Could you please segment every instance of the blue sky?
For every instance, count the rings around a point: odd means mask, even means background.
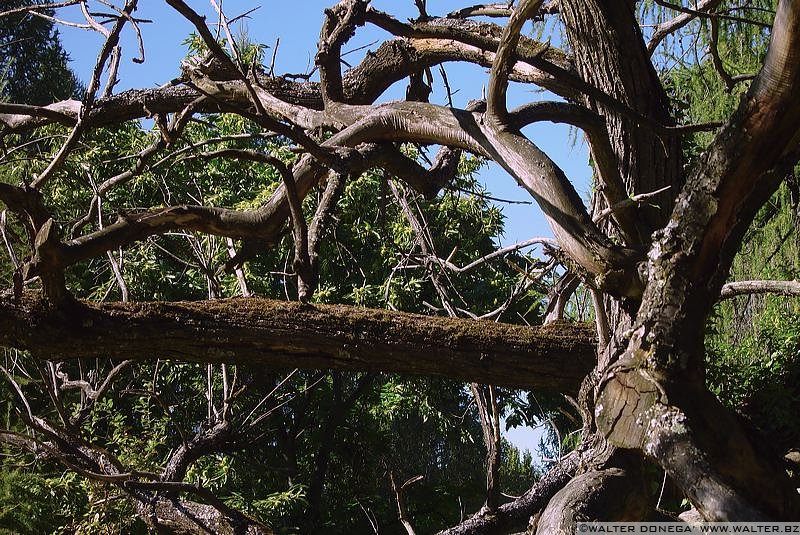
[[[324,8],[333,4],[334,0],[266,0],[244,22],[248,35],[255,41],[272,46],[280,38],[275,65],[276,73],[303,73],[311,69]],[[179,73],[179,62],[186,52],[183,42],[194,28],[161,0],[140,0],[137,16],[155,22],[141,25],[145,46],[146,62],[141,65],[131,62],[138,49],[132,30],[125,31],[122,41],[124,58],[120,70],[121,81],[116,91],[137,87],[154,87],[167,82]],[[526,128],[525,133],[563,168],[583,198],[588,196],[591,172],[588,165],[588,152],[585,142],[565,125],[541,123]],[[551,232],[536,205],[499,203],[506,218],[506,232],[502,240],[503,245],[537,236],[550,236]],[[85,81],[91,72],[101,40],[97,33],[65,27],[61,31],[62,40],[72,60],[72,67]],[[454,98],[456,106],[464,106],[470,99],[479,98],[488,79],[484,68],[463,64],[448,64],[447,72],[451,87],[458,90]],[[531,201],[530,197],[502,170],[494,164],[489,164],[480,175],[493,196],[505,199]],[[413,0],[372,0],[375,7],[393,14],[402,20],[416,15]],[[372,44],[373,49],[389,35],[379,29],[369,26],[360,29],[346,50]],[[554,99],[551,94],[534,92],[529,88],[512,84],[509,93],[509,106],[513,107],[528,101]],[[433,14],[444,14],[469,3],[462,0],[428,0],[428,10]],[[245,0],[226,0],[222,6],[230,18],[245,12],[259,3]],[[210,26],[217,19],[209,1],[188,2],[196,10],[207,14]],[[59,9],[59,17],[82,23],[82,16],[76,7]],[[431,102],[444,104],[447,96],[440,82],[436,84]],[[400,99],[404,93],[404,85],[390,89],[382,100]],[[346,60],[356,62],[367,50],[346,56]],[[271,47],[267,52],[268,58],[273,52]],[[439,80],[438,70],[433,74]]]
[[[121,82],[115,90],[158,86],[167,82],[178,74],[180,61],[186,53],[186,48],[182,43],[194,28],[160,0],[140,0],[137,17],[155,21],[141,26],[145,47],[146,62],[140,65],[130,60],[138,54],[138,46],[129,27],[121,40],[124,56],[120,70]],[[275,67],[276,74],[306,72],[311,68],[324,9],[333,4],[335,0],[264,0],[245,22],[247,32],[252,40],[272,46],[280,38]],[[563,125],[540,123],[526,128],[525,133],[562,167],[583,198],[588,196],[591,172],[588,166],[588,151],[583,139]],[[552,236],[537,206],[530,204],[501,204],[506,220],[506,232],[501,243],[508,244],[535,236]],[[97,33],[64,26],[61,30],[62,41],[72,60],[72,68],[85,81],[89,77],[102,41]],[[451,88],[459,90],[455,96],[455,105],[462,106],[471,99],[479,98],[487,81],[486,70],[472,65],[448,64],[447,73]],[[493,196],[506,199],[530,201],[530,197],[498,166],[491,164],[481,172],[481,179]],[[402,20],[416,15],[413,0],[372,0],[375,7],[393,14]],[[525,428],[511,429],[506,435],[510,441],[520,447],[535,450],[542,432]],[[554,97],[512,84],[508,94],[510,107],[534,100],[548,100]],[[367,27],[360,30],[345,50],[351,50],[389,37],[383,30]],[[431,14],[444,14],[470,2],[447,0],[428,0],[428,9]],[[229,18],[247,11],[259,3],[242,0],[228,0],[222,5]],[[209,1],[189,1],[194,9],[207,14],[210,25],[216,18]],[[64,8],[57,13],[62,18],[78,22],[84,21],[77,8]],[[440,82],[433,90],[432,103],[446,104],[446,95]],[[404,85],[390,89],[382,100],[400,99],[404,94]],[[357,62],[365,50],[345,57],[348,61]],[[269,58],[272,54],[271,47],[266,53]],[[553,42],[558,42],[558,36],[553,36]]]

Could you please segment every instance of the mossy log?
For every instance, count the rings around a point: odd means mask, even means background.
[[[38,297],[27,293],[19,303],[0,298],[0,345],[30,351],[35,357],[52,360],[86,357],[108,357],[139,360],[168,359],[193,362],[262,365],[277,368],[334,369],[439,376],[468,381],[559,392],[574,392],[595,363],[595,332],[590,325],[561,322],[545,326],[529,327],[490,322],[443,318],[337,305],[310,305],[257,298],[220,299],[211,301],[114,303],[77,302],[54,308]]]

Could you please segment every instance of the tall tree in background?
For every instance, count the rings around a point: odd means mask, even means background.
[[[37,105],[42,105],[78,96],[82,89],[82,85],[68,66],[69,57],[63,49],[58,34],[52,21],[35,15],[27,11],[20,12],[0,18],[0,81],[0,98],[13,102]],[[27,0],[9,0],[2,5],[4,11],[43,3]],[[38,12],[47,15],[52,15],[52,11],[44,10]]]
[[[75,430],[61,392],[77,385],[92,405],[119,373],[88,375],[76,384],[51,358],[150,360],[159,355],[211,364],[254,363],[276,366],[437,375],[469,381],[487,451],[485,499],[479,511],[446,532],[477,533],[516,529],[534,515],[528,529],[539,534],[574,533],[577,519],[636,520],[655,514],[655,477],[665,477],[706,520],[797,519],[800,515],[800,497],[781,460],[712,392],[704,343],[706,321],[719,298],[743,286],[724,285],[748,227],[800,159],[800,6],[794,1],[733,3],[711,0],[693,6],[653,3],[570,0],[465,7],[446,16],[434,16],[418,1],[419,17],[406,23],[360,0],[342,0],[326,12],[316,57],[319,82],[276,76],[238,48],[220,10],[221,43],[200,14],[180,0],[166,2],[194,25],[208,53],[183,62],[183,77],[172,86],[114,94],[121,31],[135,20],[136,0],[128,0],[100,31],[107,38],[83,101],[33,108],[0,104],[6,136],[61,124],[70,132],[44,160],[13,167],[20,186],[0,183],[0,197],[14,215],[16,243],[7,247],[13,266],[14,287],[0,304],[0,342],[37,357],[53,412],[43,420],[19,373],[8,373],[27,431],[3,434],[4,442],[34,453],[46,452],[73,470],[121,489],[150,524],[196,530],[269,532],[265,527],[203,486],[186,485],[186,462],[200,459],[221,437],[238,382],[222,368],[220,383],[209,374],[207,399],[221,392],[220,406],[209,405],[208,419],[219,424],[184,438],[178,455],[159,471],[131,468]],[[449,278],[510,251],[460,256],[457,247],[440,250],[431,226],[404,189],[433,198],[455,178],[464,151],[495,161],[526,189],[543,210],[556,238],[548,249],[591,293],[596,327],[595,350],[587,350],[586,327],[570,324],[526,328],[311,304],[337,279],[324,280],[324,255],[358,256],[334,246],[342,187],[371,169],[396,179],[362,202],[392,200],[407,222],[415,254],[394,267],[387,280],[410,269],[424,269],[434,303],[419,295],[426,308],[444,315],[496,318],[511,310],[511,300],[478,315]],[[224,265],[247,283],[247,265],[269,260],[285,234],[291,234],[293,252],[272,268],[285,276],[282,289],[302,303],[290,306],[260,299],[175,303],[117,303],[76,302],[76,274],[106,256],[121,292],[126,283],[120,256],[156,236],[166,240],[177,234],[203,236],[201,243],[241,240]],[[583,379],[576,404],[582,417],[581,442],[523,495],[503,504],[500,495],[498,390],[478,383],[572,392]],[[253,147],[189,145],[193,158],[242,162],[273,169],[280,178],[249,204],[176,190],[186,176],[155,173],[161,197],[141,206],[132,194],[163,162],[181,163],[179,144],[192,120],[222,112],[237,114],[260,135],[278,135],[302,155],[295,161],[266,144]],[[522,130],[540,121],[566,122],[585,131],[597,177],[589,210],[565,174]],[[485,98],[463,108],[429,103],[434,67],[449,61],[466,61],[490,68]],[[740,98],[714,122],[684,123],[682,98],[705,100],[711,92],[680,93],[681,86],[669,77],[672,67],[695,64],[702,80],[708,75]],[[117,140],[99,134],[142,116],[154,117],[160,135],[126,160],[108,156],[104,161],[121,166],[116,174],[96,177],[79,161],[84,149],[101,154]],[[348,72],[341,71],[343,47],[367,24],[393,35]],[[508,108],[507,93],[512,80],[545,88],[563,99]],[[770,43],[751,71],[734,70],[724,47],[737,44],[744,47]],[[527,22],[561,30],[569,46],[562,49],[521,35]],[[401,525],[412,534],[414,519],[405,496],[413,480],[391,479]],[[192,264],[205,275],[209,298],[216,298],[220,259]],[[400,79],[409,83],[405,101],[375,104],[382,93]],[[575,286],[566,277],[552,290],[553,318]],[[792,281],[747,282],[752,290],[798,292]],[[708,132],[695,151],[686,142],[695,132]],[[433,159],[418,152],[428,144],[442,147]],[[85,207],[79,214],[65,210],[64,197]],[[23,292],[24,286],[41,284],[42,297]],[[232,140],[215,135],[202,142],[211,145]],[[350,397],[340,389],[334,408]],[[204,180],[228,179],[208,171]],[[533,269],[517,266],[527,281]],[[105,63],[110,73],[100,94]]]

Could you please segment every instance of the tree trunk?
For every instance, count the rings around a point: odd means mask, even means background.
[[[765,66],[727,125],[719,133],[689,175],[667,226],[657,234],[648,257],[646,289],[627,346],[599,385],[596,404],[598,429],[616,446],[639,449],[656,459],[705,519],[721,521],[748,520],[793,520],[800,517],[800,498],[783,468],[762,450],[733,412],[723,407],[705,387],[703,339],[705,323],[712,304],[716,300],[747,226],[797,159],[783,157],[797,150],[797,127],[800,117],[796,96],[800,86],[800,7],[794,2],[780,2]]]
[[[542,535],[573,535],[577,532],[577,523],[601,518],[605,521],[612,522],[638,521],[648,513],[651,506],[646,486],[642,477],[636,469],[608,468],[601,470],[593,470],[585,472],[574,478],[552,498],[536,523],[536,533]]]
[[[648,244],[651,232],[663,226],[672,210],[673,202],[682,181],[682,160],[678,136],[661,137],[649,126],[637,121],[623,111],[625,107],[661,125],[668,126],[674,123],[669,111],[668,99],[649,58],[634,11],[634,2],[609,2],[598,0],[576,0],[562,3],[561,11],[570,45],[574,51],[576,67],[585,81],[618,101],[618,107],[599,102],[588,96],[585,103],[605,120],[608,136],[627,195],[651,192],[670,185],[671,189],[655,197],[647,206],[637,209],[636,218],[643,226],[639,235],[642,244]],[[601,188],[608,188],[609,184],[601,184]]]
[[[621,237],[640,250],[649,244],[651,233],[668,219],[678,187],[682,184],[680,145],[677,137],[661,138],[651,127],[635,119],[636,113],[665,126],[673,124],[664,92],[645,49],[632,3],[578,0],[561,4],[561,12],[575,59],[576,68],[587,83],[613,98],[616,106],[585,95],[584,103],[603,118],[621,184],[614,184],[611,177],[597,175],[598,187],[593,204],[597,210],[608,206],[614,199],[657,190],[667,186],[671,188],[654,199],[655,207],[634,210],[626,216],[635,226],[621,232],[609,223],[604,229]],[[581,389],[580,401],[584,411],[584,443],[586,463],[582,472],[571,481],[551,500],[538,521],[536,534],[574,533],[577,521],[606,520],[641,520],[648,512],[645,473],[637,463],[636,454],[617,451],[597,430],[594,420],[596,387],[606,370],[618,358],[626,344],[626,337],[641,303],[638,299],[606,296],[595,300],[595,315],[611,328],[605,345],[599,347],[596,371],[588,376]]]

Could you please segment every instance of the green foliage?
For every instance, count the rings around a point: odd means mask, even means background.
[[[265,52],[269,49],[269,46],[254,42],[250,38],[246,30],[242,28],[239,34],[234,36],[235,48],[240,60],[247,65],[255,64],[260,66],[263,61]],[[209,52],[208,46],[199,34],[193,32],[183,41],[183,45],[187,48],[187,56],[203,56]],[[227,39],[223,37],[219,37],[217,41],[230,57],[231,55]]]
[[[86,494],[74,473],[65,472],[61,475],[31,472],[27,470],[12,469],[0,471],[0,535],[38,535],[54,533],[66,533],[63,528],[71,525],[74,519],[78,519],[86,513],[88,507]]]
[[[531,485],[531,481],[535,480],[539,475],[534,467],[535,465],[531,452],[526,449],[523,453],[503,438],[502,445],[502,450],[505,456],[503,464],[500,471],[500,481],[503,482],[504,487],[503,491],[509,495],[517,496],[522,494],[529,489]]]
[[[710,27],[707,20],[693,22],[674,38],[679,43],[674,47],[662,47],[663,81],[675,107],[676,120],[681,124],[691,124],[726,121],[739,104],[741,98],[749,87],[749,78],[736,84],[732,89],[728,89],[714,64],[710,52]],[[732,77],[742,76],[751,77],[757,73],[763,62],[769,40],[769,33],[764,27],[720,18],[717,48],[726,73]],[[742,11],[742,15],[761,24],[771,24],[776,2],[772,0],[749,1],[748,9]],[[708,145],[715,135],[712,130],[685,136],[684,141],[686,160],[693,161]]]
[[[280,387],[276,398],[267,396],[284,378],[282,374],[243,366],[228,366],[225,371],[247,387],[232,404],[231,419],[243,434],[236,442],[201,457],[190,466],[184,481],[202,484],[228,503],[272,526],[279,533],[293,533],[306,524],[312,505],[324,533],[368,532],[370,515],[390,534],[399,528],[388,473],[393,471],[399,479],[422,473],[426,479],[409,489],[408,502],[420,532],[433,532],[457,521],[463,510],[477,510],[484,500],[484,447],[476,412],[461,382],[377,375],[352,403],[345,403],[365,378],[358,374],[321,374],[300,371]],[[438,303],[438,296],[419,258],[418,244],[407,217],[397,206],[385,177],[376,171],[349,179],[336,211],[337,225],[327,230],[320,253],[320,286],[313,300],[431,313],[423,303]],[[246,148],[272,153],[291,163],[295,157],[282,138],[260,136],[258,127],[239,117],[217,114],[189,124],[181,141],[157,154],[143,174],[109,191],[97,213],[81,228],[82,233],[113,223],[117,214],[152,207],[185,203],[251,209],[260,206],[282,181],[274,168],[241,160],[200,158],[192,147],[212,137],[221,140],[198,149]],[[87,414],[80,428],[84,439],[116,456],[128,469],[159,473],[172,452],[190,436],[212,429],[216,416],[209,414],[207,369],[196,365],[155,363],[132,366]],[[143,240],[114,253],[132,300],[172,300],[238,296],[241,290],[236,275],[217,270],[230,256],[224,239],[183,232]],[[397,184],[397,188],[431,235],[428,248],[460,265],[493,251],[503,227],[502,213],[483,198],[462,191],[483,191],[475,176],[481,161],[464,157],[454,188],[429,201]],[[132,161],[125,157],[155,143],[158,133],[145,131],[135,122],[93,132],[48,185],[47,196],[64,236],[85,215],[95,185],[130,168]],[[443,273],[462,306],[491,310],[507,299],[507,290],[520,276],[505,264],[495,263],[458,276]],[[295,298],[295,280],[280,269],[291,264],[292,244],[289,235],[276,247],[258,255],[242,269],[250,291],[262,296]],[[74,265],[68,272],[68,284],[77,296],[100,300],[122,298],[107,256]],[[38,141],[19,151],[18,160],[4,162],[8,180],[23,181],[42,170],[64,139],[65,128],[52,126],[36,131]],[[111,500],[75,515],[75,525],[131,532],[143,528],[133,524],[129,501]],[[534,472],[531,458],[506,445],[507,494],[519,493]],[[538,321],[541,295],[534,291],[509,310],[509,317]],[[22,374],[19,380],[37,410],[52,413],[47,397],[35,380],[26,383]],[[97,363],[67,362],[60,369],[71,378],[83,377]],[[79,391],[63,393],[68,415],[79,416],[83,404]],[[309,220],[323,192],[321,187],[308,194],[303,206]],[[220,368],[212,369],[212,398],[222,396]],[[322,458],[325,462],[319,503],[311,501]],[[85,485],[83,492],[91,496],[114,487]],[[105,363],[91,373],[101,378],[114,364]],[[502,394],[501,407],[510,411],[512,395]],[[512,255],[517,264],[525,265],[525,257]],[[14,402],[10,393],[4,402],[9,409]],[[9,428],[22,425],[12,416]],[[27,253],[20,243],[19,257]]]
[[[757,315],[748,335],[735,344],[726,343],[718,338],[712,340],[707,347],[709,351],[709,385],[725,401],[747,417],[765,436],[769,445],[782,453],[800,444],[800,422],[796,419],[800,408],[800,364],[800,303],[795,302],[790,309],[770,298],[770,303]]]
[[[738,410],[766,435],[771,445],[785,451],[800,444],[800,424],[796,418],[800,405],[800,299],[772,296],[742,296],[721,303],[716,307],[707,344],[709,355],[709,384],[724,401]],[[800,280],[800,239],[796,231],[800,218],[795,177],[790,177],[762,209],[749,230],[732,270],[732,279],[739,280],[767,279]]]
[[[305,498],[307,487],[301,484],[295,484],[282,491],[272,493],[262,498],[256,499],[246,499],[242,494],[234,493],[226,500],[228,505],[263,521],[279,518],[289,518],[303,513],[303,509],[308,503]]]
[[[32,15],[23,13],[0,18],[0,100],[7,100],[18,103],[42,105],[77,96],[83,91],[82,85],[68,66],[68,56],[62,48],[58,34],[52,22]],[[8,0],[3,3],[3,10],[32,5],[43,2],[28,0]]]

